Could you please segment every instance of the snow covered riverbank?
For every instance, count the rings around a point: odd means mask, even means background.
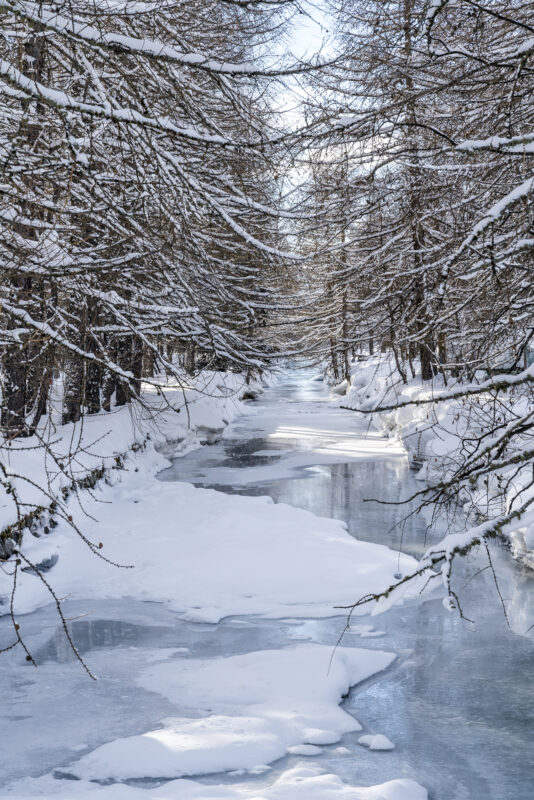
[[[112,483],[103,481],[68,504],[74,521],[105,557],[124,566],[116,568],[93,554],[67,523],[60,520],[51,534],[35,538],[26,536],[25,551],[33,563],[53,563],[46,577],[56,594],[91,614],[92,604],[132,602],[157,603],[188,623],[213,624],[230,615],[316,619],[339,614],[334,605],[348,605],[363,595],[387,588],[399,571],[412,569],[416,561],[382,546],[352,539],[343,523],[271,501],[268,497],[244,497],[156,479],[156,473],[168,463],[152,436],[145,448],[130,455]],[[133,662],[121,678],[127,691],[160,694],[171,713],[155,717],[150,728],[124,730],[125,735],[108,737],[103,729],[94,746],[78,745],[79,756],[58,759],[63,772],[16,780],[3,788],[5,797],[140,798],[277,800],[339,798],[375,800],[423,800],[427,793],[413,781],[402,779],[360,790],[305,762],[292,767],[259,789],[237,783],[240,771],[249,779],[286,754],[308,759],[360,727],[356,719],[338,706],[350,687],[387,668],[396,654],[354,647],[350,641],[337,648],[305,642],[278,649],[259,649],[198,660],[189,658],[183,648],[156,647]],[[32,612],[51,600],[45,584],[30,571],[19,573],[13,608],[23,637]],[[182,777],[233,771],[234,783],[208,786]],[[23,655],[9,654],[7,663],[12,673],[27,672]],[[38,683],[53,680],[54,666],[46,663],[31,676]],[[205,419],[206,428],[228,413],[221,402]],[[0,573],[0,590],[6,611],[11,577]],[[129,787],[124,781],[151,779],[151,786]],[[88,666],[99,674],[98,665],[87,655]],[[115,780],[109,787],[93,782]],[[409,596],[414,597],[420,587],[413,586]],[[350,434],[347,441],[358,458]],[[109,681],[105,667],[100,680]],[[154,789],[154,779],[166,785]],[[63,773],[79,780],[65,781]]]
[[[37,532],[38,523],[46,525],[50,503],[60,501],[67,490],[77,491],[79,485],[91,478],[112,480],[112,472],[122,466],[122,459],[148,441],[169,453],[185,453],[222,434],[224,428],[244,409],[240,397],[248,390],[243,375],[205,371],[184,386],[161,379],[159,393],[154,385],[144,384],[141,403],[134,403],[83,417],[80,422],[61,425],[61,384],[53,385],[52,396],[54,411],[43,417],[34,436],[0,441],[0,460],[5,478],[0,484],[0,532],[12,525],[17,526],[21,517],[26,517],[27,531]]]
[[[401,442],[418,472],[418,479],[432,485],[449,480],[469,457],[474,464],[472,477],[455,487],[457,503],[469,520],[477,522],[504,516],[514,507],[532,497],[533,492],[530,467],[522,468],[522,452],[530,450],[531,438],[527,427],[523,436],[507,442],[506,429],[521,420],[531,419],[534,399],[528,387],[510,388],[504,399],[498,399],[490,393],[482,393],[474,397],[447,397],[464,389],[462,384],[452,379],[445,385],[440,374],[431,382],[423,383],[418,375],[404,383],[392,358],[388,357],[371,357],[362,363],[354,363],[351,383],[337,387],[342,396],[338,402],[344,408],[371,412],[374,408],[388,406],[392,409],[369,415],[369,424]],[[534,514],[529,510],[521,519],[505,526],[501,532],[510,543],[515,556],[534,569]],[[483,469],[477,480],[477,448],[491,460],[497,462],[495,471]],[[479,374],[479,384],[486,376]]]

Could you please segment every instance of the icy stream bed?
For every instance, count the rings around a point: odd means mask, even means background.
[[[533,581],[532,574],[512,563],[503,549],[495,546],[493,555],[510,622],[509,629],[487,572],[471,580],[463,591],[465,614],[475,621],[470,624],[445,611],[439,597],[395,608],[381,616],[357,618],[342,642],[347,651],[354,648],[398,654],[392,665],[384,655],[385,670],[357,683],[341,706],[362,725],[340,733],[340,741],[305,747],[275,760],[263,772],[189,772],[206,790],[188,796],[204,799],[215,786],[239,787],[238,795],[247,799],[304,763],[316,764],[353,786],[368,786],[399,778],[413,779],[428,789],[430,800],[531,800],[534,781],[534,634]],[[87,678],[66,642],[50,604],[24,617],[24,635],[40,666],[38,670],[25,664],[17,650],[3,655],[0,663],[2,760],[0,771],[0,797],[10,797],[1,788],[20,778],[52,772],[67,788],[62,796],[75,798],[84,759],[105,743],[159,729],[176,713],[177,703],[158,686],[158,676],[173,669],[186,670],[188,662],[209,672],[209,660],[254,657],[259,664],[275,652],[297,652],[300,645],[332,652],[345,623],[333,608],[331,616],[322,619],[226,617],[215,625],[188,621],[162,603],[123,599],[70,600],[65,605],[75,643],[100,678],[97,684]],[[417,484],[401,448],[367,428],[364,420],[329,403],[325,387],[306,371],[286,375],[225,432],[223,440],[175,460],[159,477],[165,481],[186,481],[232,494],[265,495],[323,516],[344,520],[354,538],[388,545],[417,556],[425,547],[425,523],[420,517],[410,518],[401,535],[394,527],[406,512],[400,507],[363,501],[373,497],[394,501],[411,493]],[[132,787],[166,786],[163,773],[151,780],[134,774],[146,775],[134,757],[128,756],[123,788],[112,794],[118,800]],[[369,750],[357,742],[363,734],[384,734],[396,747],[388,751]],[[9,618],[0,616],[0,641],[9,640]],[[467,582],[480,566],[474,561],[465,565],[463,579]],[[211,703],[212,686],[198,697],[204,705]],[[206,709],[195,711],[192,700],[187,716],[201,718]],[[362,797],[348,789],[342,798]],[[47,795],[47,784],[39,785],[39,794]]]
[[[493,547],[493,556],[509,619],[509,628],[488,572],[476,577],[463,589],[464,612],[473,625],[445,611],[439,598],[370,619],[381,638],[348,634],[364,646],[396,651],[400,657],[387,673],[352,691],[346,705],[366,730],[384,732],[396,745],[391,752],[368,752],[356,744],[359,734],[347,737],[343,743],[353,751],[349,758],[326,752],[316,760],[349,782],[372,783],[402,775],[413,778],[429,789],[429,797],[442,800],[530,800],[534,787],[534,631],[533,574],[512,561],[502,545]],[[406,507],[366,502],[369,498],[399,500],[419,488],[405,456],[393,448],[378,457],[367,444],[380,436],[348,412],[327,406],[325,387],[308,372],[290,375],[256,401],[253,415],[239,419],[220,442],[177,460],[159,478],[191,481],[198,485],[241,494],[267,494],[280,501],[345,521],[354,537],[387,545],[418,557],[425,549],[428,533],[422,517],[411,517],[401,529],[396,524],[406,515]],[[298,624],[296,631],[317,641],[334,642],[344,623],[340,619]],[[481,565],[475,559],[461,568],[466,583]],[[261,622],[267,636],[270,627]]]

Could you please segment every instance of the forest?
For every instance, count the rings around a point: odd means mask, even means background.
[[[278,523],[274,504],[256,512],[233,495],[250,480],[221,472],[204,482],[212,467],[205,454],[224,437],[239,439],[240,414],[259,414],[256,438],[283,442],[332,430],[332,441],[302,445],[278,476],[264,468],[270,480],[287,479],[293,469],[319,468],[357,460],[346,433],[353,424],[384,438],[418,471],[396,492],[371,485],[361,503],[378,498],[399,534],[397,569],[384,556],[321,548],[318,561],[340,570],[339,583],[326,577],[316,617],[335,607],[349,619],[435,591],[461,627],[473,623],[467,583],[483,572],[477,603],[496,595],[498,611],[510,629],[530,632],[528,613],[516,624],[505,576],[515,568],[528,586],[534,562],[534,2],[518,0],[0,0],[0,260],[0,623],[0,660],[40,665],[42,646],[22,619],[51,603],[60,636],[81,674],[96,677],[72,623],[83,610],[69,611],[69,598],[105,600],[141,596],[183,612],[185,621],[219,625],[230,615],[305,616],[306,597],[324,580],[312,565],[300,597],[273,600],[242,605],[210,576],[203,596],[185,560],[182,595],[164,575],[166,566],[194,556],[160,541],[160,561],[136,568],[152,549],[142,530],[123,539],[118,520],[136,522],[124,505],[129,481],[131,496],[160,497],[153,509],[139,505],[139,518],[156,530],[181,517],[202,537],[218,517],[275,536],[282,522],[295,533],[295,551],[306,552],[304,510]],[[138,749],[81,760],[78,789],[44,786],[49,796],[139,798],[234,799],[233,788],[191,788],[182,777],[249,769],[323,744],[321,737],[286,731],[283,749],[228,763],[220,755],[204,770],[165,761],[131,771]],[[337,783],[319,785],[317,775],[287,770],[260,797],[275,800],[343,798],[423,800],[423,786],[395,781],[379,795]],[[230,528],[227,548],[263,588],[262,559],[274,586],[286,586],[277,564],[293,557],[283,540],[252,555]],[[336,405],[336,415],[311,419],[309,430],[291,407],[305,389],[276,389],[302,372],[313,400]],[[191,457],[199,463],[173,478],[230,494],[206,501],[153,475]],[[147,794],[147,786],[106,793],[98,781],[148,778],[177,778],[176,794]],[[457,794],[457,798],[528,798],[528,774],[509,794]],[[32,782],[9,789],[8,797],[41,795]],[[346,675],[359,674],[340,633]],[[365,578],[362,558],[390,565]],[[187,516],[205,503],[216,504],[205,520]],[[401,545],[423,518],[412,553]],[[451,788],[437,787],[427,796],[452,799]],[[283,670],[307,673],[306,656]],[[301,710],[302,730],[322,728]],[[343,692],[385,664],[343,684]],[[179,738],[201,735],[191,727],[172,734]],[[321,517],[344,518],[304,504]],[[370,460],[386,457],[375,442]],[[94,595],[78,587],[94,580]],[[227,564],[228,581],[241,581]],[[277,412],[267,409],[273,390]]]

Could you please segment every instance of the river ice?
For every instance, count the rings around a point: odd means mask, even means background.
[[[497,602],[474,579],[465,590],[473,627],[444,611],[439,599],[406,604],[378,618],[357,620],[344,637],[329,673],[327,665],[345,622],[330,609],[335,602],[364,589],[366,568],[383,568],[385,579],[403,567],[394,552],[364,544],[366,540],[398,547],[398,534],[390,530],[402,514],[397,507],[362,502],[363,497],[399,498],[413,489],[413,478],[401,449],[367,430],[359,418],[329,405],[322,385],[303,373],[286,377],[228,429],[222,441],[174,461],[147,506],[142,475],[118,492],[112,540],[130,543],[128,558],[141,559],[147,526],[162,564],[177,565],[159,579],[155,560],[153,580],[100,572],[101,565],[89,568],[90,593],[84,572],[75,572],[76,556],[55,543],[60,560],[49,574],[71,598],[66,602],[76,643],[101,680],[90,682],[66,645],[50,606],[41,606],[39,592],[28,592],[24,629],[41,665],[38,670],[21,664],[21,656],[6,654],[0,663],[3,697],[2,796],[157,800],[424,800],[426,786],[435,800],[528,800],[533,780],[531,750],[533,683],[532,611],[527,599],[532,577],[495,554],[513,631],[507,629]],[[204,498],[190,532],[197,533],[198,558],[213,559],[214,588],[202,583],[202,573],[188,570],[186,555],[162,540],[163,506],[173,491],[178,512],[174,525],[183,535],[198,497]],[[267,570],[254,572],[245,591],[224,575],[244,551],[244,573],[255,565],[247,554],[246,525],[269,545],[259,554]],[[241,506],[243,528],[201,540],[203,514],[219,519]],[[292,536],[305,566],[299,574],[297,562],[271,595],[268,581]],[[404,528],[403,549],[416,555],[424,549],[425,521],[414,517]],[[339,552],[339,562],[299,587],[291,586],[291,574],[305,576],[326,553]],[[374,752],[358,742],[361,737],[388,737],[396,749]],[[346,522],[353,538],[336,522],[323,522],[280,502]],[[175,480],[223,489],[229,496],[198,493]],[[231,494],[272,495],[277,505],[253,497],[243,500]],[[303,678],[294,685],[283,676],[295,674]],[[146,747],[155,744],[160,767]],[[7,636],[6,618],[0,620],[0,635]],[[316,555],[308,548],[316,535]],[[318,547],[323,533],[329,548]],[[466,581],[477,567],[467,566]],[[168,781],[181,774],[195,778]]]

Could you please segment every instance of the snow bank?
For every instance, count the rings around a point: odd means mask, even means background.
[[[485,448],[491,444],[491,431],[504,423],[505,413],[514,418],[529,418],[532,413],[532,398],[524,389],[511,387],[493,420],[489,412],[489,396],[482,394],[476,398],[451,398],[435,404],[410,405],[373,415],[372,420],[375,426],[402,442],[414,466],[420,468],[416,478],[435,484],[449,478],[467,456],[463,441],[485,436]],[[440,375],[431,382],[422,383],[419,375],[404,385],[392,360],[387,358],[371,358],[362,364],[355,364],[350,387],[345,397],[338,402],[345,408],[368,411],[377,407],[430,399],[450,392],[459,385],[451,379],[446,388]],[[532,492],[530,467],[526,466],[521,474],[513,463],[505,470],[488,475],[477,485],[463,485],[457,499],[469,518],[493,518],[503,513],[515,496],[521,492],[523,502]],[[507,531],[515,555],[529,566],[534,565],[534,523],[528,514],[519,526]],[[519,438],[511,445],[519,455],[523,445],[527,450],[528,440],[522,443]],[[502,486],[510,480],[504,505],[502,501]]]
[[[72,485],[73,480],[80,480],[95,470],[109,470],[117,466],[121,456],[150,437],[151,441],[166,452],[185,452],[199,446],[205,440],[222,433],[226,425],[244,409],[239,398],[247,388],[242,375],[205,371],[188,384],[181,386],[162,380],[159,385],[160,393],[151,385],[144,384],[142,394],[143,404],[135,403],[84,417],[78,424],[58,425],[59,410],[44,418],[35,436],[11,441],[0,440],[0,461],[10,481],[0,483],[0,531],[18,520],[16,496],[21,506],[21,513],[26,514],[39,507],[47,508],[55,498],[61,497],[61,490]],[[55,394],[62,394],[55,386]]]
[[[373,415],[372,420],[375,426],[399,439],[413,462],[420,465],[434,463],[443,471],[447,457],[458,448],[460,431],[453,425],[447,426],[448,409],[446,404],[435,407],[429,404],[420,406],[409,406],[391,411]],[[365,362],[354,364],[350,388],[340,403],[345,408],[369,411],[376,407],[415,400],[426,400],[433,396],[438,396],[444,388],[439,377],[431,384],[422,384],[421,379],[417,377],[404,384],[391,359],[374,357]],[[435,428],[439,424],[439,433]],[[424,477],[430,477],[426,471]]]
[[[162,694],[178,707],[194,711],[194,718],[184,716],[165,720],[162,728],[141,735],[115,740],[96,749],[71,767],[70,771],[80,778],[121,780],[151,776],[176,777],[239,769],[251,770],[274,761],[297,745],[324,745],[338,742],[342,734],[362,728],[352,716],[339,707],[339,702],[352,686],[389,666],[395,658],[395,654],[354,648],[338,648],[334,655],[330,645],[304,644],[287,649],[258,651],[230,657],[205,660],[180,660],[157,664],[145,670],[137,682],[144,688]]]

